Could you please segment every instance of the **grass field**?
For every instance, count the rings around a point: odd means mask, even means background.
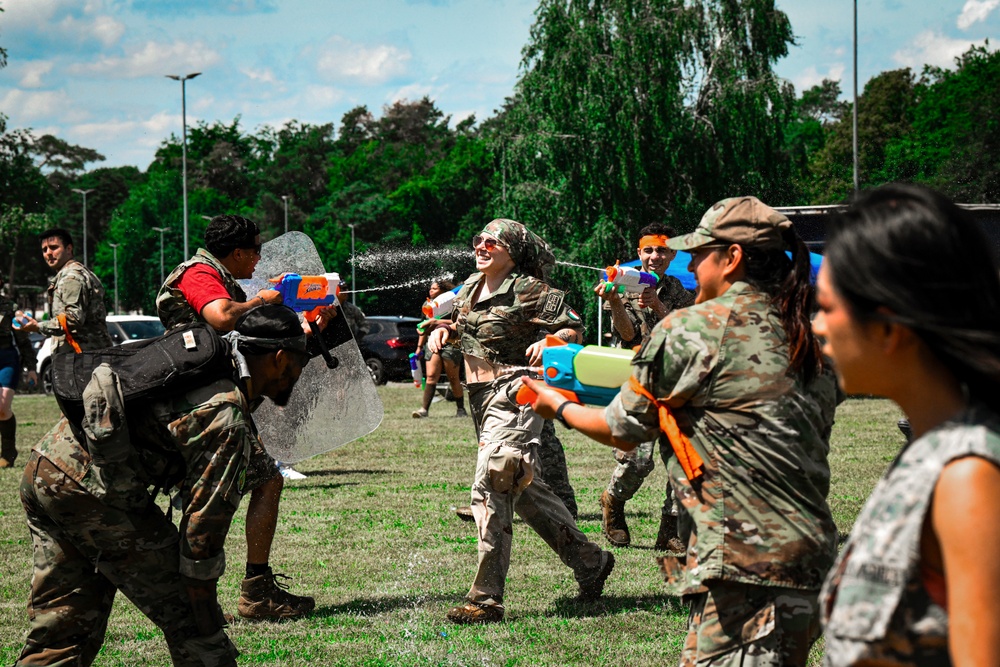
[[[444,613],[467,593],[476,561],[475,526],[457,521],[450,507],[467,503],[475,459],[471,420],[452,419],[453,404],[434,403],[430,419],[414,421],[410,414],[420,396],[411,386],[391,385],[380,389],[387,413],[381,427],[370,436],[298,466],[309,478],[286,484],[272,562],[274,569],[292,576],[291,592],[314,594],[318,608],[308,619],[272,624],[237,621],[229,630],[247,665],[676,665],[686,616],[678,600],[665,595],[652,550],[665,478],[660,464],[627,508],[635,548],[616,549],[617,564],[600,603],[580,606],[572,601],[577,589],[570,571],[524,523],[516,522],[511,566],[506,594],[507,622],[493,627],[457,627],[444,620]],[[901,445],[896,408],[885,401],[853,399],[841,405],[833,435],[831,461],[833,480],[830,501],[840,530],[845,535],[878,477]],[[0,663],[13,664],[27,627],[26,603],[31,571],[31,546],[18,496],[20,471],[2,470],[0,480]],[[565,447],[581,513],[580,529],[607,549],[599,528],[598,499],[614,466],[610,450],[556,426]],[[161,633],[119,595],[98,665],[169,665]],[[54,400],[41,396],[17,396],[14,404],[19,423],[19,463],[25,463],[32,443],[59,417]],[[227,545],[228,570],[218,586],[224,609],[234,613],[245,556],[243,511],[237,514]],[[812,654],[819,665],[821,642]]]

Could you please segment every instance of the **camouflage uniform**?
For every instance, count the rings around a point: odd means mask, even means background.
[[[175,267],[167,277],[156,298],[157,313],[166,330],[196,322],[205,322],[204,318],[189,304],[181,291],[176,286],[186,270],[197,264],[205,264],[216,270],[220,275],[223,285],[233,301],[242,303],[247,301],[247,296],[238,282],[219,260],[207,250],[199,248],[193,257]],[[266,451],[258,439],[254,439],[249,466],[247,472],[247,484],[246,491],[253,491],[280,473],[277,463]]]
[[[509,565],[513,520],[515,512],[545,540],[567,566],[572,568],[578,583],[585,584],[598,578],[609,557],[579,531],[569,510],[542,479],[537,445],[544,421],[527,406],[518,405],[513,398],[521,382],[515,376],[505,375],[491,382],[468,384],[469,401],[479,443],[477,467],[471,493],[471,504],[478,530],[479,562],[476,578],[466,598],[479,605],[503,609],[503,593]],[[578,315],[564,303],[563,293],[532,277],[513,272],[490,297],[473,304],[472,300],[484,277],[478,272],[466,281],[457,295],[455,323],[464,354],[502,365],[523,365],[525,350],[538,339],[539,331],[555,332],[563,328],[583,329]]]
[[[934,490],[943,468],[955,459],[973,455],[1000,466],[1000,417],[983,406],[975,405],[905,447],[881,479],[862,510],[834,568],[830,572],[821,594],[826,639],[825,664],[833,666],[866,663],[885,665],[951,665],[948,647],[948,612],[940,606],[941,596],[932,596],[921,573],[921,535],[931,507]]]
[[[72,352],[73,348],[66,340],[65,333],[57,318],[61,313],[66,316],[66,325],[73,339],[82,350],[91,350],[111,347],[113,343],[106,327],[107,314],[104,302],[105,291],[101,282],[93,272],[76,260],[69,260],[56,274],[50,278],[47,293],[49,320],[37,322],[39,332],[52,339],[52,354]]]
[[[33,541],[34,562],[29,609],[31,626],[18,664],[90,664],[102,645],[115,593],[119,589],[164,632],[174,665],[234,665],[238,653],[221,626],[204,637],[194,621],[196,611],[186,593],[185,578],[212,589],[225,568],[224,541],[244,489],[246,467],[253,438],[245,416],[248,409],[245,397],[232,381],[220,380],[175,399],[155,402],[144,408],[129,411],[121,437],[133,439],[123,463],[100,463],[79,442],[64,418],[36,445],[21,482],[21,495]],[[183,507],[179,531],[155,504],[147,488],[163,483],[169,470],[183,470],[177,485]]]
[[[578,516],[578,508],[575,496],[575,492],[569,480],[567,464],[563,446],[558,437],[552,420],[544,420],[537,447],[538,460],[541,477],[550,488],[563,502],[575,520]]]
[[[641,443],[631,452],[613,449],[618,464],[612,474],[607,490],[609,495],[624,503],[632,498],[655,467],[654,456],[656,440]],[[622,297],[623,306],[635,334],[631,340],[623,342],[617,330],[612,327],[612,346],[624,348],[633,348],[647,341],[654,327],[661,319],[653,309],[639,307],[638,294],[625,293]],[[694,304],[694,294],[683,287],[679,279],[673,276],[663,276],[656,285],[657,296],[667,308],[668,313]],[[677,515],[678,511],[672,490],[668,481],[661,513]],[[660,455],[665,464],[672,454],[668,448],[661,448]],[[605,301],[604,310],[610,310],[610,304]]]
[[[802,664],[816,635],[816,596],[835,555],[837,532],[826,499],[829,488],[828,442],[838,395],[833,374],[825,370],[807,386],[789,372],[788,347],[778,315],[770,306],[770,297],[739,281],[719,297],[667,315],[635,358],[632,379],[670,407],[680,429],[704,462],[703,474],[696,483],[689,480],[677,456],[671,457],[667,471],[683,510],[680,519],[680,534],[688,549],[684,555],[660,558],[670,592],[684,596],[691,604],[688,636],[681,665],[712,658],[722,664]],[[639,443],[659,434],[658,407],[627,384],[604,412],[614,437]]]

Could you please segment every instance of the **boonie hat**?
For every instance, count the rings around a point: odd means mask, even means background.
[[[784,231],[792,227],[792,223],[784,215],[752,196],[728,198],[716,203],[705,213],[694,231],[668,240],[667,247],[676,250],[689,250],[715,242],[735,243],[747,248],[783,250],[787,249],[783,236]]]

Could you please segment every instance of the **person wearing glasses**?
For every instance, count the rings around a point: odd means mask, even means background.
[[[682,596],[689,607],[688,632],[682,648],[681,664],[805,666],[811,645],[819,635],[819,590],[836,554],[838,531],[827,502],[830,482],[829,441],[838,395],[835,376],[826,366],[810,324],[813,300],[808,251],[787,218],[751,196],[720,200],[705,213],[694,232],[666,241],[669,248],[688,251],[698,287],[695,305],[671,313],[659,323],[632,363],[632,376],[605,410],[574,404],[539,381],[524,381],[539,394],[533,409],[544,417],[561,417],[567,425],[604,444],[626,450],[657,437],[666,437],[673,452],[666,470],[683,510],[678,525],[687,550],[659,558],[671,594]]]
[[[890,464],[861,511],[821,592],[826,665],[1000,665],[1000,563],[992,555],[1000,545],[1000,279],[991,244],[969,214],[938,193],[915,185],[890,184],[865,193],[843,214],[828,222],[824,258],[817,281],[819,309],[813,331],[824,339],[844,392],[879,395],[893,400],[909,420],[913,435]]]
[[[239,215],[220,215],[212,218],[205,232],[205,248],[199,248],[193,257],[177,266],[167,277],[156,298],[158,316],[168,330],[195,322],[206,322],[221,334],[231,332],[239,318],[254,308],[266,304],[281,304],[283,296],[276,290],[265,288],[249,299],[237,281],[251,278],[260,259],[261,243],[259,227],[253,221]],[[255,437],[243,492],[250,491],[245,530],[247,545],[246,575],[242,582],[237,611],[243,617],[260,620],[301,617],[315,608],[314,597],[293,595],[276,581],[269,562],[284,481],[277,463]]]
[[[491,221],[473,240],[477,271],[464,282],[456,298],[451,323],[436,327],[429,336],[430,351],[440,350],[451,339],[458,338],[463,353],[470,407],[479,445],[477,465],[471,491],[471,505],[478,531],[478,568],[465,604],[449,611],[446,618],[458,624],[495,623],[503,620],[505,581],[508,573],[515,512],[546,542],[573,571],[579,587],[578,601],[598,600],[614,565],[614,556],[586,538],[578,528],[569,510],[542,478],[537,448],[544,420],[528,406],[514,401],[522,376],[540,363],[547,333],[569,342],[580,342],[583,328],[579,315],[565,302],[565,294],[544,282],[555,261],[548,244],[517,221],[498,219]]]
[[[643,272],[654,274],[660,278],[655,286],[649,286],[641,293],[620,295],[614,290],[607,290],[604,281],[595,288],[595,292],[605,301],[604,309],[610,311],[612,322],[612,345],[621,348],[635,348],[647,341],[656,324],[671,312],[694,304],[694,294],[685,288],[677,277],[666,274],[678,251],[667,248],[667,241],[677,235],[674,229],[662,223],[653,223],[640,230],[637,251]],[[613,545],[621,547],[629,546],[631,538],[625,515],[625,503],[633,497],[655,466],[654,459],[655,440],[641,444],[631,451],[613,450],[618,463],[599,501],[602,513],[602,532]],[[662,510],[660,525],[654,548],[659,551],[683,551],[684,545],[679,539],[677,529],[678,509],[668,482]],[[663,448],[660,453],[664,461],[670,456],[669,449]]]

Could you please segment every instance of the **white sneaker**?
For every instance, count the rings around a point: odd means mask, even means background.
[[[306,475],[297,471],[289,465],[278,462],[279,471],[284,478],[292,480],[306,479]]]

